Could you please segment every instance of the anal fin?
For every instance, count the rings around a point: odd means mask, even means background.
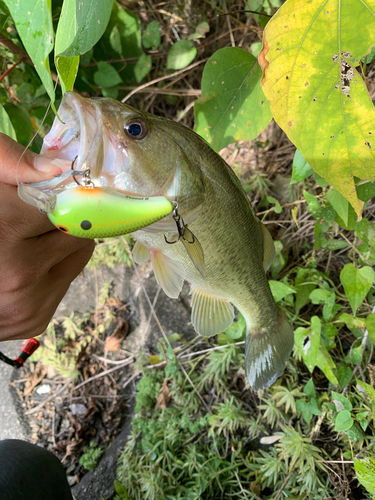
[[[263,266],[265,271],[267,271],[270,267],[275,256],[275,248],[273,240],[269,232],[263,223],[261,223],[261,226],[263,238]]]
[[[143,264],[143,263],[151,258],[150,253],[147,247],[143,244],[138,241],[136,241],[135,245],[134,245],[132,253],[133,255],[134,261],[139,265]]]
[[[226,299],[222,299],[209,294],[192,286],[191,285],[192,305],[192,323],[197,333],[205,337],[209,337],[223,331],[232,324],[234,317],[234,311],[232,306]]]
[[[179,264],[159,251],[151,251],[151,259],[156,280],[166,294],[171,298],[178,298],[183,286],[185,274],[183,270]]]

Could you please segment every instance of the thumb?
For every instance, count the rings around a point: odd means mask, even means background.
[[[23,146],[16,142],[5,134],[0,133],[0,183],[8,184],[16,186],[20,183],[31,182],[36,182],[50,178],[57,174],[61,174],[62,170],[59,165],[62,165],[63,161],[40,156],[27,149]]]

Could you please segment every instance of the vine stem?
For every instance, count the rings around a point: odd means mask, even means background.
[[[3,73],[0,77],[0,82],[18,65],[25,60],[23,59],[25,58],[21,58],[20,60],[15,63]]]

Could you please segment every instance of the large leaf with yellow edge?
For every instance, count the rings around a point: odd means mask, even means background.
[[[352,205],[360,218],[363,203],[357,197],[353,176],[373,181],[375,174],[375,111],[364,82],[357,69],[360,59],[370,52],[371,46],[375,44],[375,0],[287,0],[267,25],[264,31],[263,46],[259,59],[263,72],[262,86],[266,96],[271,101],[271,109],[275,119],[314,170],[346,198]]]

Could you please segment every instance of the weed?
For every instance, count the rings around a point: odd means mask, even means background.
[[[99,447],[97,443],[93,441],[91,441],[89,446],[85,446],[83,449],[83,453],[80,459],[80,464],[86,469],[90,471],[94,471],[104,450],[100,447]]]

